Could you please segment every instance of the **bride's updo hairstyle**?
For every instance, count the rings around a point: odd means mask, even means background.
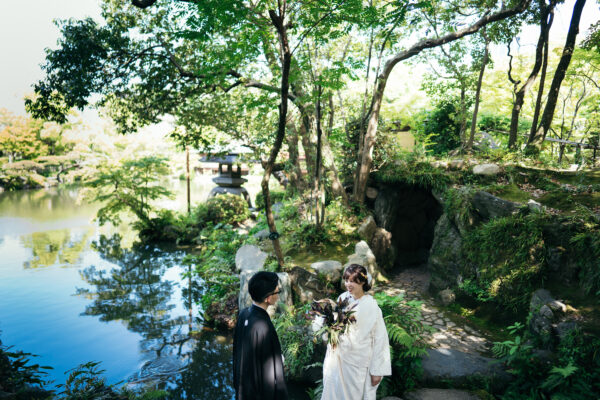
[[[368,281],[367,272],[366,268],[364,266],[357,264],[350,264],[343,273],[343,277],[344,281],[349,281],[357,283],[362,284],[363,290],[365,292],[371,289],[371,286]]]

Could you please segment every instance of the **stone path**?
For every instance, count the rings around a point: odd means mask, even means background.
[[[492,343],[485,334],[463,323],[458,324],[454,322],[442,311],[437,308],[434,301],[428,293],[430,277],[425,268],[414,268],[404,270],[391,278],[389,283],[378,287],[375,291],[383,291],[388,294],[396,296],[403,293],[407,300],[423,300],[422,313],[424,323],[433,327],[435,331],[429,335],[428,342],[434,348],[450,348],[472,354],[490,354]]]

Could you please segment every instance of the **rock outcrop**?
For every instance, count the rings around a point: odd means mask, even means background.
[[[295,265],[289,273],[293,292],[299,301],[305,303],[315,300],[323,299],[334,292],[334,290],[328,287],[326,282],[320,280],[317,275],[300,267],[296,266]]]
[[[259,248],[259,247],[252,245],[243,245],[237,250],[235,259],[236,271],[241,273],[254,271],[255,272],[263,269],[266,260],[268,255]]]
[[[460,274],[462,238],[458,230],[445,213],[438,220],[434,233],[434,240],[430,251],[428,267],[431,274],[431,280],[430,287],[434,292],[457,286]]]

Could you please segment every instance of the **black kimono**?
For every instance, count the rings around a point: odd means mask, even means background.
[[[288,395],[284,377],[283,362],[280,343],[273,325],[267,312],[260,307],[253,305],[240,312],[234,334],[233,353],[233,363],[234,387],[236,391],[236,400],[287,400]]]

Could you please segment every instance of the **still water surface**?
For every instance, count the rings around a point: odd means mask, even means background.
[[[77,203],[78,192],[72,188],[0,193],[0,341],[17,349],[39,355],[34,362],[53,367],[48,376],[55,384],[64,383],[66,371],[88,361],[99,361],[109,383],[128,381],[170,389],[173,398],[216,399],[231,399],[231,336],[203,329],[198,319],[199,311],[189,298],[198,288],[181,275],[188,269],[180,263],[184,253],[174,248],[132,245],[135,237],[125,223],[117,229],[110,227],[99,227],[92,221],[98,206]],[[204,200],[212,185],[207,178],[193,184],[192,193],[199,200]],[[185,207],[183,184],[176,182],[177,197],[166,206]],[[249,191],[252,196],[259,190],[250,181]],[[302,389],[293,398],[304,398]],[[202,332],[192,338],[190,331]]]

